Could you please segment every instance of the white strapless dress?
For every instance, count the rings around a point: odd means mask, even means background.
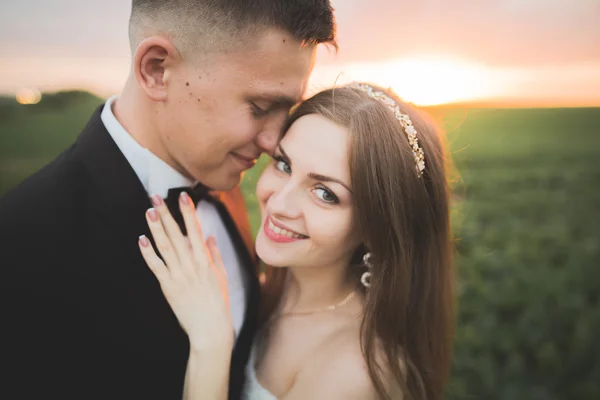
[[[252,347],[246,370],[246,380],[243,393],[243,400],[277,400],[277,398],[262,386],[257,379],[256,370],[256,340],[255,343]]]

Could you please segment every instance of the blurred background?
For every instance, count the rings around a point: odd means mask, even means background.
[[[429,111],[445,129],[457,172],[454,181],[453,221],[457,248],[457,330],[452,376],[448,399],[548,400],[600,399],[600,226],[600,0],[420,0],[333,0],[338,22],[339,54],[321,48],[308,92],[352,80],[366,80],[395,90],[401,97]],[[123,0],[86,1],[80,0],[5,0],[0,3],[0,196],[52,159],[72,143],[96,107],[110,95],[118,93],[130,69],[127,30],[130,2]],[[255,232],[258,224],[254,186],[266,159],[244,176],[243,187]]]

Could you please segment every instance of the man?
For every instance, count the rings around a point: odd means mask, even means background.
[[[205,234],[215,237],[227,268],[236,340],[231,369],[230,398],[239,398],[256,320],[258,297],[251,238],[244,203],[237,185],[244,170],[250,168],[262,152],[272,152],[289,108],[302,97],[313,64],[316,45],[323,43],[335,44],[335,25],[329,0],[203,0],[133,0],[130,28],[132,70],[119,98],[111,98],[94,114],[75,144],[0,200],[0,236],[2,275],[4,350],[0,356],[4,365],[3,390],[11,390],[8,398],[113,399],[181,399],[188,351],[187,339],[161,293],[158,283],[146,266],[137,247],[138,235],[149,234],[144,217],[153,193],[173,202],[181,190],[204,187],[197,209]],[[207,188],[220,192],[217,199],[206,194]]]

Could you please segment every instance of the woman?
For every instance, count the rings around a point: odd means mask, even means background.
[[[451,356],[453,316],[449,191],[446,174],[446,155],[437,130],[417,112],[388,91],[364,83],[324,91],[301,103],[292,113],[275,155],[256,186],[262,213],[262,226],[256,238],[256,251],[267,266],[263,294],[263,323],[248,364],[247,399],[441,399],[448,376]],[[185,387],[186,398],[225,399],[233,333],[228,312],[225,271],[213,238],[204,242],[194,209],[184,193],[181,204],[189,235],[189,245],[162,204],[148,214],[148,221],[164,263],[157,256],[146,238],[140,238],[140,247],[146,261],[159,280],[164,293],[190,339],[190,355]]]

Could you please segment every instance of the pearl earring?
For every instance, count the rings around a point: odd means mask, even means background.
[[[371,286],[370,280],[371,276],[371,273],[372,272],[368,271],[363,273],[361,277],[361,281],[362,285],[368,288]],[[371,259],[371,253],[369,252],[363,256],[363,263],[367,268],[371,269],[372,265],[370,261]]]

